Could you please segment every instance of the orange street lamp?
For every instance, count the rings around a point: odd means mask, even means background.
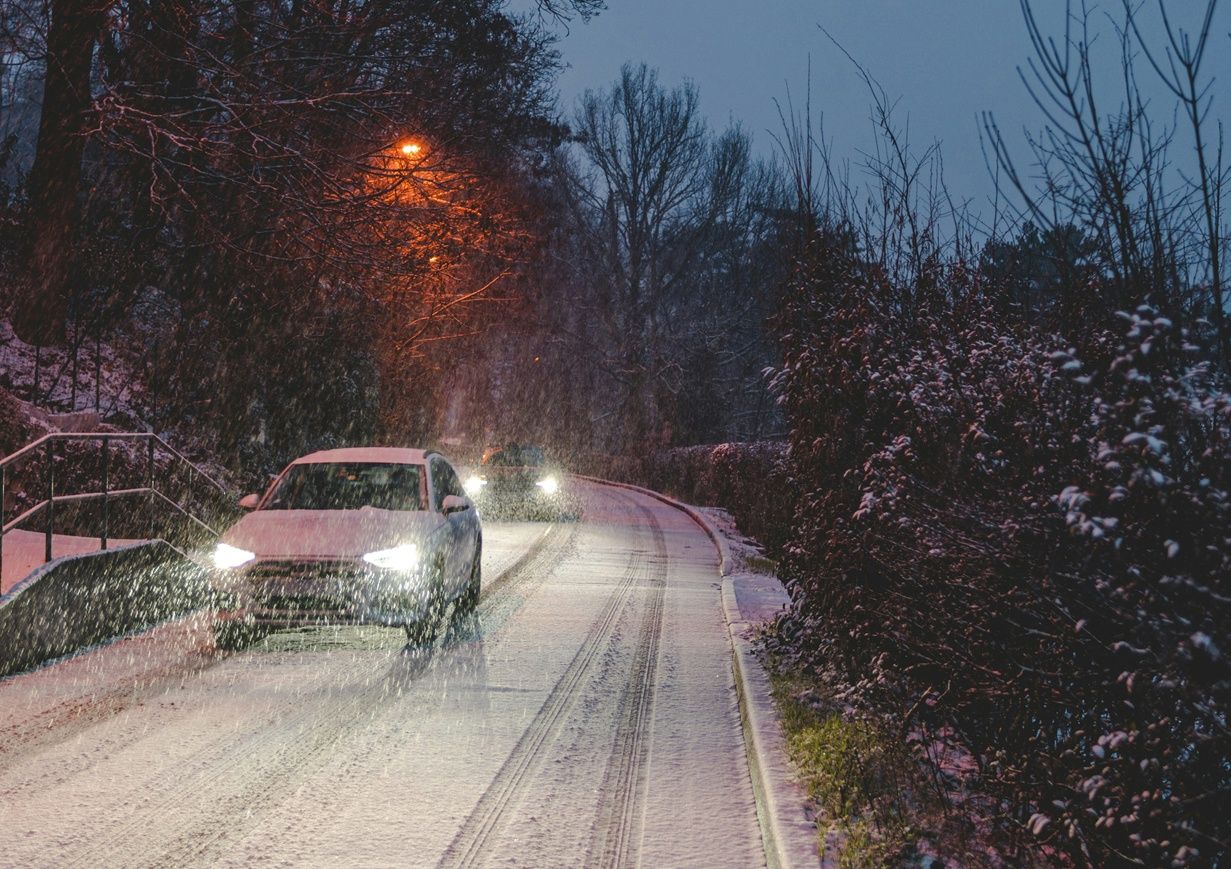
[[[419,154],[423,148],[417,143],[411,142],[407,142],[402,144],[400,149],[402,154],[409,157]]]

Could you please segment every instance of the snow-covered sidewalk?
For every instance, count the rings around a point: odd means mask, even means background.
[[[45,535],[39,531],[13,530],[3,536],[3,564],[0,573],[0,595],[4,595],[44,563],[45,549]],[[53,534],[52,549],[52,558],[100,551],[100,541],[98,537],[85,537]],[[129,539],[109,539],[108,548],[143,542]]]

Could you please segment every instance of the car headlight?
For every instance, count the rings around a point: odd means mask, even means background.
[[[212,558],[214,566],[220,569],[233,569],[241,566],[255,559],[255,553],[223,543],[218,543],[214,551]]]
[[[413,569],[418,565],[419,559],[418,547],[414,544],[406,544],[394,548],[366,553],[362,557],[364,561],[383,569],[404,571]]]
[[[559,489],[559,484],[554,476],[547,476],[535,484],[547,495],[553,495],[557,493]]]
[[[464,484],[464,489],[468,495],[473,496],[477,495],[486,484],[485,480],[475,474],[468,478]]]

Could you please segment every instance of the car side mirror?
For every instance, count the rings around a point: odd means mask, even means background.
[[[441,507],[441,512],[446,515],[467,510],[471,507],[470,503],[466,498],[456,495],[448,495],[443,499]]]
[[[255,510],[259,503],[261,497],[257,494],[254,493],[243,496],[239,501],[239,506],[247,511]]]

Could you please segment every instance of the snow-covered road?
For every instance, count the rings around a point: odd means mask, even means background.
[[[0,683],[0,866],[540,866],[753,867],[765,863],[741,731],[713,547],[689,517],[644,495],[580,483],[585,510],[582,522],[553,525],[488,523],[484,535],[484,596],[477,614],[426,649],[405,650],[402,631],[357,627],[278,632],[251,649],[225,657],[211,655],[200,623],[175,624]]]

